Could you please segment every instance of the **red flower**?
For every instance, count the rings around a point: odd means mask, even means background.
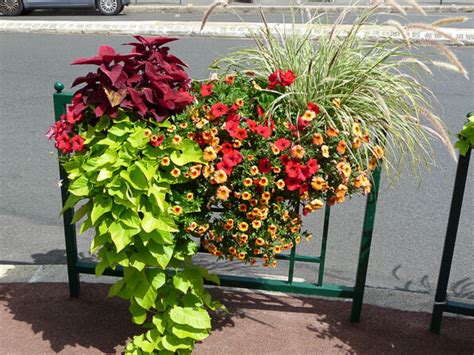
[[[222,144],[221,151],[224,154],[226,154],[230,153],[234,150],[232,144],[229,142],[225,142]]]
[[[256,133],[263,137],[268,139],[271,135],[272,132],[271,131],[270,127],[266,126],[258,125],[256,129]]]
[[[230,135],[230,136],[234,138],[242,141],[243,140],[247,138],[248,136],[247,132],[244,128],[238,127],[238,128],[231,132]]]
[[[311,123],[310,121],[306,121],[301,118],[302,117],[298,117],[298,129],[302,131],[303,130],[305,130],[309,125],[310,127]]]
[[[164,139],[164,135],[159,136],[153,135],[150,138],[150,145],[154,146],[152,147],[157,147],[161,145],[163,143]]]
[[[316,159],[312,159],[308,160],[306,167],[307,166],[309,169],[310,173],[313,174],[317,173],[319,169],[319,167],[318,163]]]
[[[66,154],[72,152],[72,148],[70,143],[70,139],[68,135],[64,133],[62,133],[62,134],[56,137],[56,141],[55,145],[57,149],[61,150],[62,154]]]
[[[260,105],[257,105],[257,113],[260,118],[261,118],[265,115],[265,111],[263,109]]]
[[[256,122],[250,119],[247,119],[246,122],[248,127],[251,131],[255,133],[256,132],[257,124]]]
[[[232,167],[233,167],[239,164],[243,159],[241,153],[236,150],[234,150],[226,154],[224,154],[222,161],[231,166]]]
[[[211,83],[207,84],[202,84],[201,87],[201,96],[206,97],[211,95],[213,91],[213,84]]]
[[[261,158],[258,163],[258,168],[261,173],[266,174],[270,172],[272,168],[272,165],[269,159],[267,158]]]
[[[217,118],[221,117],[226,114],[228,109],[226,105],[222,103],[219,102],[219,103],[212,105],[211,109],[214,117]]]
[[[280,138],[275,142],[275,146],[281,151],[283,151],[290,147],[291,142],[288,140],[284,138]]]
[[[320,113],[320,110],[318,105],[312,102],[309,102],[307,106],[307,109],[314,112],[316,115]]]
[[[285,72],[280,69],[269,75],[268,80],[269,82],[268,89],[273,89],[277,86],[287,86],[291,85],[294,81],[295,77],[292,71],[290,70],[289,70]]]
[[[75,135],[71,140],[72,150],[75,151],[82,151],[84,147],[84,139],[79,135]]]
[[[298,190],[301,186],[301,181],[298,179],[289,177],[284,180],[285,182],[286,187],[289,191],[293,191]]]
[[[283,165],[285,165],[289,163],[290,161],[290,159],[288,155],[284,154],[280,156],[280,160]]]
[[[289,177],[294,178],[299,178],[302,173],[302,166],[297,162],[293,160],[287,163],[285,167],[285,171]]]
[[[225,171],[225,172],[228,176],[231,174],[233,167],[230,163],[229,161],[223,160],[217,164],[217,169]]]

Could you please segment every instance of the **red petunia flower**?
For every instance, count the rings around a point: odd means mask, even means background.
[[[231,166],[232,167],[233,167],[239,164],[243,159],[243,157],[241,153],[236,150],[233,150],[233,151],[226,154],[224,154],[222,161],[225,162]]]
[[[219,102],[219,103],[212,105],[211,109],[212,111],[212,115],[216,118],[217,118],[221,117],[227,113],[228,107],[224,104]]]
[[[272,131],[271,131],[270,127],[266,126],[258,125],[256,128],[256,133],[261,136],[267,139],[271,136]]]
[[[213,84],[211,83],[207,84],[202,84],[201,87],[201,96],[206,97],[211,95],[213,91]]]
[[[71,146],[73,151],[82,151],[84,147],[84,139],[79,135],[75,135],[71,140]]]
[[[285,167],[285,171],[288,176],[294,178],[299,178],[302,173],[302,165],[297,162],[292,160],[288,162]]]
[[[284,180],[286,188],[290,191],[294,191],[299,189],[301,186],[302,185],[300,180],[295,178],[294,178],[289,177]]]
[[[244,128],[240,127],[236,128],[238,129],[232,130],[234,131],[230,133],[231,137],[232,137],[241,141],[246,139],[248,136],[247,132]]]
[[[283,151],[290,147],[291,142],[288,140],[284,138],[280,138],[275,142],[275,146],[281,151]]]
[[[273,89],[277,86],[283,86],[283,87],[291,85],[294,82],[295,78],[294,74],[290,69],[285,72],[280,69],[269,75],[268,80],[269,82],[268,89]]]
[[[272,165],[269,159],[267,158],[261,158],[258,163],[258,168],[261,173],[266,174],[270,172],[272,168]]]
[[[220,170],[224,170],[228,177],[230,175],[233,169],[233,164],[232,166],[229,160],[223,160],[217,164],[217,169]]]
[[[158,136],[154,135],[150,137],[150,145],[152,145],[154,147],[158,147],[163,143],[164,139],[164,135]]]
[[[320,109],[318,105],[312,102],[309,102],[307,106],[307,109],[314,112],[317,116],[320,112]]]
[[[309,169],[312,175],[318,172],[319,168],[319,166],[317,160],[312,158],[313,159],[308,160],[307,164],[306,165]]]
[[[280,160],[283,165],[285,165],[289,163],[290,161],[290,159],[288,155],[284,154],[280,156]]]
[[[232,144],[229,142],[224,142],[221,147],[221,151],[223,154],[227,154],[232,152],[234,150]]]
[[[251,131],[255,133],[256,132],[257,124],[256,122],[250,119],[247,119],[246,122],[248,127]]]

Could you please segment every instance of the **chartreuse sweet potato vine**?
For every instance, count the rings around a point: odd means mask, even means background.
[[[199,211],[202,201],[190,199],[186,187],[189,179],[176,172],[184,171],[197,162],[202,164],[201,151],[195,142],[185,139],[178,143],[166,138],[158,148],[149,144],[151,135],[159,135],[167,124],[153,124],[139,121],[133,122],[122,111],[112,123],[108,116],[103,116],[95,127],[90,126],[85,136],[85,144],[91,149],[65,159],[63,165],[68,174],[70,196],[65,208],[70,208],[85,200],[74,216],[74,222],[86,216],[81,228],[81,232],[94,227],[95,235],[91,245],[91,252],[97,254],[100,261],[95,273],[99,275],[107,268],[123,267],[124,277],[115,283],[110,290],[110,296],[118,296],[130,301],[130,309],[134,323],[142,324],[150,330],[136,337],[127,345],[127,351],[134,353],[189,353],[196,341],[206,338],[211,327],[210,318],[205,308],[214,309],[220,306],[203,287],[203,278],[218,283],[217,276],[208,274],[207,270],[191,264],[191,257],[196,251],[196,243],[178,228],[179,224],[186,219],[188,213]]]
[[[463,129],[459,132],[458,136],[459,140],[456,143],[455,147],[459,149],[460,154],[464,156],[467,154],[468,150],[474,148],[474,112],[468,113],[468,120],[463,127]]]

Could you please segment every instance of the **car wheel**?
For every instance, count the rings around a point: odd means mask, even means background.
[[[102,15],[105,15],[110,16],[119,14],[122,11],[123,7],[121,0],[97,0],[97,7],[99,11]]]
[[[2,0],[0,3],[0,12],[4,14],[6,16],[16,16],[20,15],[23,11],[23,5],[22,0]]]

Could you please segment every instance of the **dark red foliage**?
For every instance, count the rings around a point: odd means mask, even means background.
[[[133,48],[130,54],[120,54],[108,46],[101,46],[97,56],[75,60],[72,64],[76,65],[90,64],[98,66],[97,70],[75,80],[72,86],[86,84],[77,91],[80,95],[74,106],[73,115],[80,117],[88,108],[92,107],[95,118],[106,114],[113,118],[117,116],[119,108],[132,112],[140,119],[154,119],[160,122],[172,114],[180,112],[194,100],[188,90],[190,79],[184,69],[187,65],[178,58],[168,53],[170,48],[161,46],[176,39],[161,37],[146,38],[141,36],[135,36],[138,42],[129,43]]]

